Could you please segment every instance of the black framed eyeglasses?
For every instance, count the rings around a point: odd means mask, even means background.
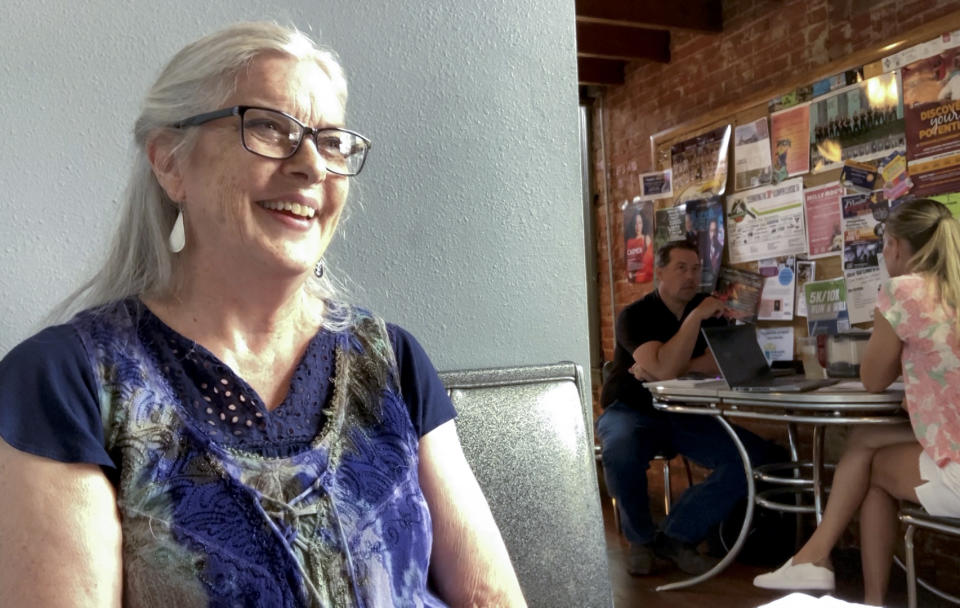
[[[292,116],[281,111],[260,107],[239,105],[189,117],[173,124],[172,128],[183,128],[200,125],[213,120],[230,116],[239,116],[241,140],[244,149],[259,156],[280,160],[292,157],[299,149],[305,136],[309,134],[313,139],[320,155],[324,158],[327,170],[338,175],[353,176],[360,173],[371,145],[371,141],[357,132],[337,127],[316,128],[308,127]]]

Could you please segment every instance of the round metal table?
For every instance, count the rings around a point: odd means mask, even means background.
[[[748,487],[747,504],[742,527],[734,544],[727,553],[711,570],[697,576],[657,587],[658,591],[681,589],[695,585],[720,573],[736,558],[745,541],[752,523],[754,505],[785,511],[815,514],[819,524],[823,506],[823,439],[825,426],[847,426],[867,424],[899,424],[907,421],[906,412],[901,408],[903,389],[897,385],[882,393],[868,393],[858,381],[845,382],[808,392],[790,392],[758,393],[730,390],[723,381],[680,380],[645,383],[652,394],[654,407],[659,410],[685,414],[714,416],[732,439],[742,459]],[[757,497],[754,471],[746,450],[729,421],[737,419],[747,419],[780,422],[787,425],[792,462],[769,466],[759,471],[759,478],[790,488],[812,486],[814,506],[776,502],[767,496]],[[786,468],[798,471],[807,463],[799,461],[795,426],[799,424],[813,425],[813,452],[808,467],[812,469],[812,479],[784,478],[770,474],[771,469]]]

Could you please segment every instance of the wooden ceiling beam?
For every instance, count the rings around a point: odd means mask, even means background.
[[[722,32],[723,24],[721,0],[575,0],[575,10],[578,22],[650,28],[655,29],[683,29],[711,33]]]
[[[615,60],[591,58],[578,57],[578,83],[582,85],[619,85],[624,84],[625,78],[624,73],[626,62],[621,60]]]
[[[577,41],[578,57],[631,60],[646,59],[666,63],[670,61],[670,32],[660,30],[649,30],[637,28],[577,22]]]

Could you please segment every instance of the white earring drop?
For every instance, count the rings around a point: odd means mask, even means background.
[[[172,253],[178,253],[184,249],[185,245],[185,234],[183,214],[182,209],[180,209],[176,220],[169,236],[168,243],[169,248]]]

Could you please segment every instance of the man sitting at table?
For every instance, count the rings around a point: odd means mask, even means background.
[[[685,572],[698,575],[710,569],[717,561],[698,552],[696,548],[746,494],[747,486],[739,453],[730,437],[713,417],[656,411],[652,406],[652,394],[640,384],[644,381],[669,379],[692,373],[718,375],[716,364],[700,332],[701,326],[725,324],[722,301],[698,292],[701,270],[698,248],[690,242],[678,241],[661,246],[656,258],[658,285],[650,294],[624,308],[616,322],[616,345],[613,370],[602,388],[601,402],[605,411],[596,424],[602,444],[602,459],[608,491],[617,501],[622,529],[630,545],[628,572],[632,575],[650,574],[658,557],[672,562]],[[704,481],[687,489],[672,507],[669,514],[657,530],[651,519],[645,472],[654,456],[682,454],[713,472]],[[743,429],[736,428],[755,466],[784,457],[780,448]]]

